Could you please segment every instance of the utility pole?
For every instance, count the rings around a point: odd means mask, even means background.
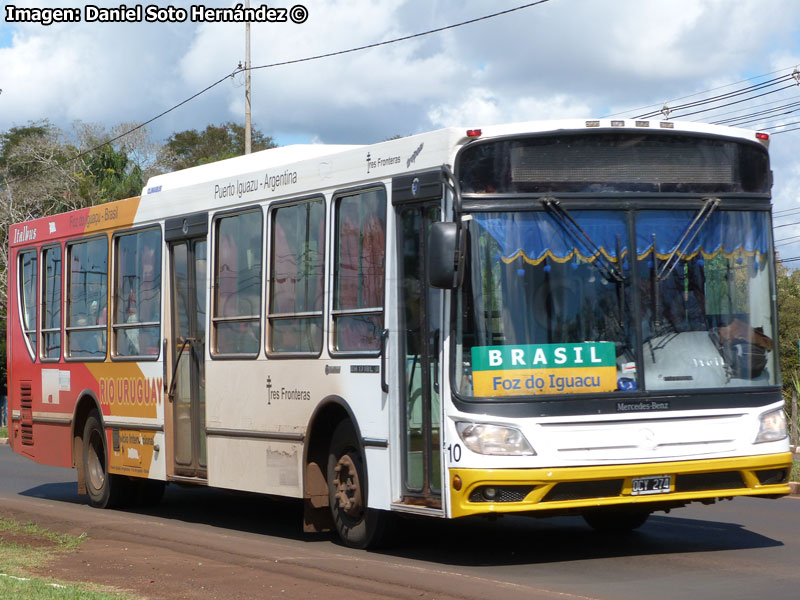
[[[251,65],[250,34],[250,23],[248,19],[246,22],[246,47],[245,70],[245,148],[244,150],[245,154],[250,154],[252,143],[251,110],[251,73],[250,69]],[[246,0],[246,7],[248,14],[250,7],[250,0]]]

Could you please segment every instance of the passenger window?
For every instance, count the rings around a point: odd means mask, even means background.
[[[41,325],[42,341],[41,355],[42,359],[59,359],[61,355],[61,328],[62,258],[62,251],[60,246],[46,248],[43,252],[43,280],[42,319]]]
[[[107,238],[103,237],[68,245],[69,276],[67,304],[67,320],[68,357],[103,359],[106,355],[107,337],[108,244]]]
[[[125,357],[158,357],[160,342],[161,276],[161,230],[151,229],[118,236],[115,241],[116,275],[114,291],[115,304],[113,330],[114,334],[114,351],[116,356]]]
[[[323,284],[325,253],[324,248],[324,236],[325,216],[324,200],[321,198],[292,205],[280,207],[272,211],[272,245],[270,271],[271,275],[269,310],[270,339],[269,348],[272,353],[295,353],[318,354],[322,351],[323,335]]]
[[[380,335],[383,325],[383,307],[384,287],[386,199],[384,189],[378,189],[340,197],[336,199],[336,230],[333,319],[334,350],[344,352],[377,352],[380,347]]]
[[[19,253],[19,285],[22,329],[27,339],[32,357],[36,357],[36,322],[37,290],[37,250],[30,250]]]
[[[215,294],[213,323],[214,329],[214,354],[232,354],[257,355],[260,348],[260,324],[262,277],[262,220],[260,210],[252,210],[241,214],[219,218],[216,222],[216,237]]]

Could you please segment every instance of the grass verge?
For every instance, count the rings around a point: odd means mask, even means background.
[[[92,590],[89,586],[74,584],[61,584],[38,578],[26,578],[8,575],[0,573],[0,598],[17,598],[31,600],[120,600],[123,596],[115,595],[105,592]]]
[[[789,481],[800,482],[800,460],[793,459],[791,471]]]
[[[29,570],[42,567],[58,555],[76,550],[85,539],[84,535],[74,536],[52,532],[32,523],[21,523],[0,517],[0,579],[0,598],[22,598],[34,600],[120,600],[133,597],[110,592],[90,584],[58,582],[31,575]]]
[[[0,427],[0,438],[7,438],[8,436],[8,427]]]

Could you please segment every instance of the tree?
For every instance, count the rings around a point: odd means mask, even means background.
[[[201,133],[194,129],[175,133],[167,138],[166,148],[173,156],[171,167],[177,170],[230,158],[244,154],[244,141],[245,135],[244,126],[231,122],[226,122],[219,126],[209,125]],[[257,151],[277,147],[271,137],[265,135],[255,128],[252,133],[252,150]]]
[[[0,135],[0,168],[9,169],[9,175],[13,177],[20,177],[26,175],[29,171],[24,164],[16,164],[13,160],[13,154],[15,149],[28,138],[35,137],[43,137],[47,136],[51,129],[51,125],[46,121],[40,121],[24,127],[14,127]]]
[[[75,124],[76,134],[80,152],[79,177],[78,193],[88,206],[139,195],[144,185],[145,180],[142,168],[129,159],[127,147],[110,141],[114,136],[95,126]]]
[[[800,270],[789,270],[778,262],[776,274],[779,329],[778,334],[778,342],[783,378],[784,392],[791,394],[791,374],[798,374],[800,367],[800,359],[798,345],[800,338]]]
[[[72,201],[69,189],[75,180],[71,173],[64,171],[61,162],[67,158],[64,146],[59,139],[61,133],[46,120],[19,127],[15,127],[0,135],[0,217],[0,319],[6,315],[7,293],[8,237],[10,224],[66,209]]]
[[[792,415],[791,408],[788,402],[792,397],[792,391],[797,390],[798,380],[800,376],[800,350],[797,346],[800,342],[800,270],[790,270],[778,262],[776,272],[777,295],[779,327],[778,332],[778,347],[780,355],[784,397],[787,401],[787,415]]]
[[[7,303],[8,237],[10,224],[137,195],[141,192],[146,177],[164,169],[158,149],[150,144],[144,129],[138,129],[132,134],[108,144],[104,143],[119,136],[114,130],[107,132],[100,126],[76,123],[70,136],[44,120],[14,127],[0,134],[0,334],[2,338],[0,345],[0,374],[5,382],[5,330]],[[121,124],[116,130],[130,131],[134,127]]]
[[[8,253],[8,236],[10,224],[38,216],[44,211],[56,211],[69,201],[63,174],[57,173],[57,162],[65,158],[62,147],[58,140],[60,132],[47,121],[30,122],[27,126],[14,127],[0,135],[0,275],[0,373],[4,389],[6,380],[6,334]]]
[[[14,128],[0,134],[0,240],[0,309],[5,315],[8,233],[10,224],[140,194],[145,174],[141,166],[129,160],[129,149],[121,144],[101,145],[113,137],[96,126],[89,126],[78,123],[73,127],[72,141],[60,130],[45,120]]]

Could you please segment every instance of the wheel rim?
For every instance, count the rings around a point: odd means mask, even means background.
[[[339,460],[334,469],[335,475],[335,490],[334,499],[339,509],[346,515],[355,520],[359,520],[363,514],[363,509],[361,488],[359,475],[353,458],[349,453],[345,453]]]
[[[103,443],[97,431],[93,431],[90,436],[87,460],[87,469],[88,481],[92,488],[96,490],[102,489],[105,481],[105,459]]]

